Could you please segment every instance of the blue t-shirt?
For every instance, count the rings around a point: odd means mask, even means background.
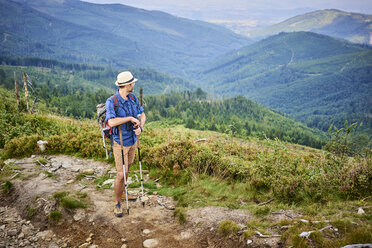
[[[119,104],[118,110],[115,112],[113,99],[110,96],[106,101],[106,121],[112,118],[119,117],[126,117],[131,116],[137,118],[137,115],[144,113],[143,107],[139,103],[137,98],[132,94],[134,101],[128,94],[128,100],[123,99],[118,92],[114,95],[117,99]],[[137,139],[135,134],[133,130],[133,125],[131,125],[131,130],[127,132],[127,122],[121,125],[123,140],[123,146],[130,146],[136,143]],[[113,128],[113,139],[119,144],[121,144],[118,126]],[[132,122],[128,122],[129,124]]]

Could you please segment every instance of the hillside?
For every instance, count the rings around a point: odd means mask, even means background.
[[[117,88],[114,84],[117,74],[121,71],[109,67],[95,66],[86,64],[68,63],[52,60],[28,57],[29,58],[17,58],[0,56],[0,86],[10,89],[14,89],[14,72],[16,72],[19,88],[23,89],[23,73],[26,72],[33,87],[30,91],[31,96],[30,105],[36,96],[42,105],[40,107],[44,104],[47,108],[37,108],[40,112],[51,111],[67,116],[72,116],[76,118],[90,118],[94,117],[97,104],[103,102],[111,95],[115,92]],[[138,68],[132,68],[131,71],[138,79],[135,90],[138,96],[139,89],[143,87],[143,95],[163,94],[195,89],[196,87],[187,81],[180,78],[170,76],[150,69]]]
[[[345,39],[355,43],[372,44],[372,15],[346,12],[334,9],[329,9],[325,10],[320,10],[301,15],[296,16],[274,25],[251,32],[249,37],[257,39],[277,34],[281,32],[285,32],[308,31]]]
[[[314,127],[327,130],[332,122],[341,127],[346,118],[351,122],[364,122],[365,128],[370,129],[372,124],[370,116],[371,112],[370,97],[372,93],[371,75],[372,57],[372,50],[347,42],[318,34],[306,32],[296,32],[292,33],[282,33],[220,57],[201,75],[204,83],[203,87],[213,89],[212,93],[226,96],[243,95],[273,109],[279,110],[305,122]]]
[[[186,75],[202,64],[214,57],[249,43],[248,39],[220,26],[176,17],[159,11],[148,11],[117,4],[94,4],[76,0],[58,1],[26,1],[20,0],[16,1],[0,0],[0,13],[2,17],[0,21],[1,38],[0,53],[13,56],[32,56],[56,59],[71,62],[86,62],[110,65],[114,67],[148,67],[173,74]]]
[[[123,245],[139,247],[149,239],[156,239],[159,247],[204,247],[208,244],[217,247],[241,247],[253,242],[256,247],[277,247],[281,245],[297,247],[341,247],[348,244],[371,243],[371,204],[370,193],[372,173],[370,151],[361,157],[344,157],[324,151],[279,141],[253,139],[249,140],[233,139],[229,135],[208,131],[191,130],[179,125],[170,125],[163,122],[147,122],[145,131],[140,137],[142,164],[144,171],[145,208],[139,200],[129,203],[130,213],[122,218],[115,218],[112,212],[114,199],[112,185],[113,173],[113,159],[104,162],[105,153],[97,124],[89,120],[80,121],[69,118],[19,113],[12,95],[0,88],[1,103],[0,137],[16,134],[0,151],[0,223],[5,229],[0,244],[18,244],[31,243],[42,247],[57,246],[80,246],[117,247]],[[138,161],[131,168],[129,189],[132,194],[140,197]],[[43,152],[36,144],[39,139],[49,141]],[[315,232],[302,238],[302,232]]]

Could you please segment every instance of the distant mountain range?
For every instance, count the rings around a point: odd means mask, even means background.
[[[148,67],[170,73],[186,76],[200,66],[217,56],[250,43],[248,38],[238,35],[229,30],[218,25],[176,17],[160,11],[149,11],[118,4],[95,4],[74,0],[66,0],[62,1],[54,0],[0,0],[0,54],[15,56],[33,56],[56,59],[72,62],[88,62],[98,64],[110,64],[114,67]]]
[[[372,125],[372,106],[371,102],[372,90],[372,49],[327,36],[308,32],[293,32],[291,33],[281,33],[220,57],[200,75],[204,89],[213,89],[211,94],[223,95],[227,97],[241,95],[248,97],[264,105],[289,114],[311,125],[323,129],[328,129],[331,120],[339,124],[347,119],[368,122]]]
[[[345,39],[355,43],[372,44],[372,15],[353,13],[332,9],[325,10],[320,10],[296,16],[274,25],[248,33],[250,38],[259,39],[263,38],[283,32],[305,31],[309,31]]]

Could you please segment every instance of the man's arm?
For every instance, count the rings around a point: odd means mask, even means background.
[[[143,132],[141,131],[143,131],[146,120],[146,116],[144,112],[143,111],[139,118],[140,120],[139,125],[135,125],[134,128],[135,128],[134,131],[137,136]],[[139,127],[141,128],[138,128]]]
[[[140,117],[140,126],[143,131],[144,127],[144,126],[146,122],[146,116],[144,112],[143,112]]]
[[[125,123],[130,122],[132,122],[134,126],[135,125],[139,125],[140,123],[136,118],[132,117],[115,117],[117,118],[112,118],[108,120],[108,125],[112,127],[118,126]]]

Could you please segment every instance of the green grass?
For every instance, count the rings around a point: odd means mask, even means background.
[[[173,216],[177,218],[180,224],[185,224],[186,222],[186,216],[187,216],[185,212],[185,209],[183,208],[176,208],[174,212],[173,211]]]
[[[234,221],[228,220],[227,220],[220,222],[218,225],[218,231],[222,234],[228,236],[226,235],[235,234],[240,230],[240,228]]]
[[[49,220],[53,222],[57,223],[61,220],[62,216],[61,212],[60,212],[56,210],[52,211],[51,211],[48,217]]]
[[[53,198],[57,200],[60,200],[64,197],[70,194],[70,192],[68,191],[60,191],[62,192],[58,192],[53,195]]]
[[[70,196],[72,194],[68,191],[62,191],[54,194],[53,197],[62,207],[68,209],[85,208],[89,205],[87,204],[88,200],[88,196],[87,193],[84,193],[78,192],[73,195],[76,197]]]
[[[3,191],[5,194],[9,194],[10,193],[13,186],[12,182],[8,181],[6,181],[1,187]]]
[[[64,196],[66,197],[61,198],[60,202],[61,206],[67,209],[85,208],[87,207],[86,204],[85,204],[78,199],[68,196]]]
[[[34,206],[27,205],[26,208],[27,213],[26,215],[26,219],[31,220],[36,214],[36,210]]]
[[[56,178],[56,175],[48,171],[44,171],[43,173],[47,175],[46,176],[49,178],[53,178],[52,179]]]

